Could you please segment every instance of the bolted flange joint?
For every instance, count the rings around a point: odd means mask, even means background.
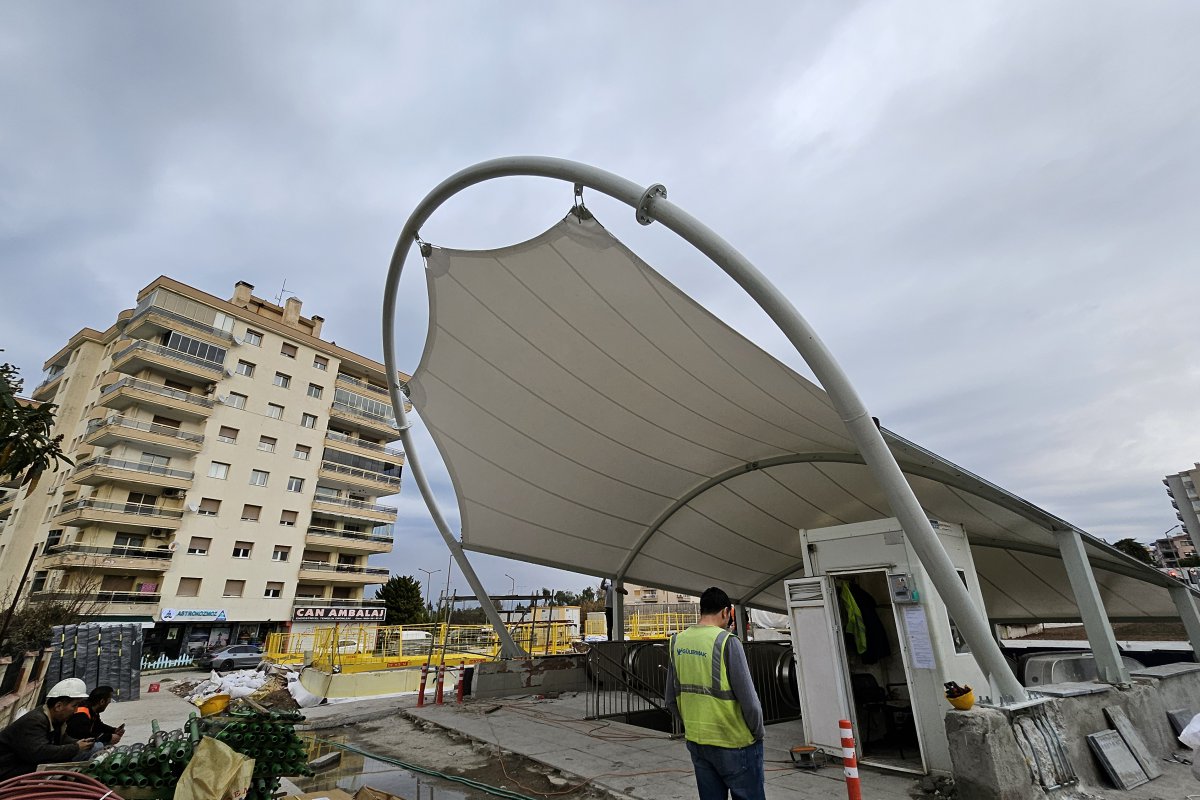
[[[640,198],[635,214],[637,222],[644,226],[651,224],[654,220],[649,213],[649,209],[650,205],[655,198],[667,198],[667,192],[666,187],[662,184],[654,184],[647,188]]]

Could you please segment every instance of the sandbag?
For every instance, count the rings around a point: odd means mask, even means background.
[[[251,787],[255,760],[235,751],[231,747],[213,738],[205,736],[201,740],[179,779],[174,795],[174,800],[243,800]]]

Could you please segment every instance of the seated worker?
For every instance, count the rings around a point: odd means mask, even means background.
[[[70,718],[66,726],[66,734],[75,739],[92,738],[96,743],[95,751],[106,746],[118,744],[124,733],[124,724],[115,728],[106,724],[101,720],[100,715],[110,705],[114,689],[109,686],[100,686],[91,691],[87,699],[80,703],[76,711]]]
[[[79,678],[68,678],[57,683],[49,690],[44,706],[31,710],[0,731],[0,781],[35,771],[39,764],[69,762],[80,754],[91,750],[95,740],[88,738],[76,740],[63,732],[64,725],[75,712],[80,701],[89,698],[85,684]]]

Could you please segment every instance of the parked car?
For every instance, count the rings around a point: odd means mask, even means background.
[[[194,659],[195,666],[204,669],[215,669],[222,671],[257,667],[262,659],[262,648],[254,645],[239,645],[226,646],[201,654]]]

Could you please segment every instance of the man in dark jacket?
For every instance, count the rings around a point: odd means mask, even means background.
[[[35,771],[38,764],[69,762],[80,753],[90,751],[95,741],[91,739],[76,740],[63,732],[64,725],[75,711],[80,701],[89,697],[82,679],[70,678],[61,681],[51,688],[44,706],[29,711],[0,732],[0,781]]]
[[[76,711],[70,718],[66,727],[66,734],[75,739],[91,738],[103,745],[117,745],[124,734],[124,725],[115,728],[106,724],[101,720],[100,715],[110,705],[114,689],[109,686],[99,686],[90,693],[87,699],[80,703]]]

